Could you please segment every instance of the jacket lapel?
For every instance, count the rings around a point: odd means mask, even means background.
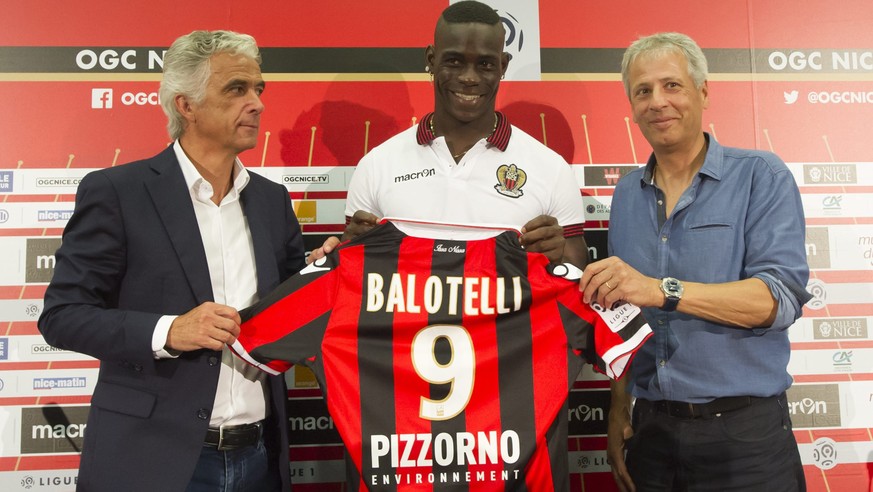
[[[279,284],[279,279],[276,255],[273,250],[270,231],[265,217],[270,211],[264,200],[265,190],[259,190],[256,180],[252,179],[242,192],[240,197],[244,213],[249,226],[252,238],[257,274],[257,288],[259,297],[263,297]]]
[[[145,186],[164,225],[168,236],[174,248],[185,275],[198,304],[214,300],[207,260],[196,218],[187,186],[171,145],[152,160],[152,168],[156,173],[155,177],[145,182]]]

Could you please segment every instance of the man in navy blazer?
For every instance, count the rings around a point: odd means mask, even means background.
[[[74,213],[66,228],[38,327],[49,344],[93,356],[101,362],[86,429],[77,487],[86,491],[290,490],[285,385],[282,377],[268,377],[231,357],[226,346],[239,334],[239,310],[251,304],[304,266],[304,246],[286,188],[245,170],[236,155],[257,145],[263,86],[258,48],[252,37],[227,31],[195,31],[176,40],[165,55],[160,97],[174,144],[152,158],[88,174],[79,185]]]

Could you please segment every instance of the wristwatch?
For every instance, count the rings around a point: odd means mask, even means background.
[[[661,310],[670,312],[675,310],[684,292],[684,287],[680,280],[670,277],[666,277],[661,280],[660,287],[661,291],[665,294],[666,298],[664,305],[661,308]]]

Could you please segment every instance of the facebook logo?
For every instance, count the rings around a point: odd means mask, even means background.
[[[113,99],[112,101],[113,90],[108,88],[92,88],[92,92],[91,105],[92,109],[111,109],[113,106]]]
[[[0,338],[0,360],[8,360],[9,352],[9,339],[5,337]]]

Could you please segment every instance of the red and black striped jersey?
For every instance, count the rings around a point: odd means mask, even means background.
[[[490,239],[466,241],[437,240],[408,236],[388,222],[345,244],[292,277],[264,299],[242,312],[243,326],[233,351],[271,374],[285,371],[294,363],[312,368],[325,394],[327,406],[354,466],[353,487],[374,490],[566,490],[568,478],[566,402],[569,390],[585,362],[614,377],[620,376],[635,351],[651,333],[638,308],[627,304],[610,311],[584,304],[577,286],[581,271],[570,265],[550,266],[545,255],[524,252],[515,233],[506,232]]]

